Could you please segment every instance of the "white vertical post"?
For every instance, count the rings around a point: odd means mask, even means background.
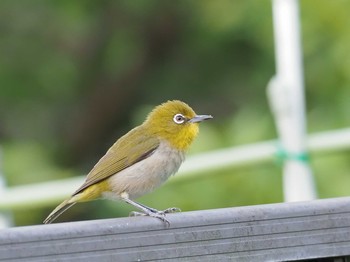
[[[270,82],[268,88],[268,95],[272,110],[275,116],[275,120],[281,143],[281,155],[284,159],[283,164],[283,184],[284,198],[286,202],[295,201],[311,200],[316,198],[316,194],[313,177],[308,161],[305,144],[306,140],[304,93],[302,57],[300,36],[299,13],[299,6],[297,0],[272,0],[273,8],[273,17],[275,44],[276,75]]]

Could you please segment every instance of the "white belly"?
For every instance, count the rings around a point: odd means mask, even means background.
[[[184,160],[184,152],[173,149],[169,146],[167,142],[163,141],[153,154],[147,158],[131,166],[112,176],[107,180],[112,190],[111,192],[104,192],[103,197],[111,199],[120,199],[120,195],[124,192],[128,194],[130,199],[135,199],[154,190],[166,181],[169,177],[177,172],[181,164]]]

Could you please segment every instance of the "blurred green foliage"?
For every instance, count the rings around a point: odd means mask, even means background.
[[[212,113],[215,119],[202,125],[200,135],[190,153],[194,153],[274,138],[276,134],[265,93],[266,84],[275,72],[271,0],[220,1],[116,0],[87,0],[83,1],[55,0],[10,1],[5,0],[0,2],[0,141],[3,153],[3,169],[9,186],[63,178],[86,173],[116,139],[132,127],[140,123],[151,107],[169,99],[180,99],[186,101],[199,113]],[[345,0],[302,0],[301,5],[308,125],[311,132],[345,127],[349,125],[350,105],[350,35],[349,18],[350,2]],[[185,210],[192,210],[276,202],[282,201],[281,180],[281,168],[272,163],[250,167],[219,171],[214,174],[204,174],[199,178],[165,185],[154,193],[140,199],[143,203],[159,208],[178,206]],[[350,170],[349,151],[318,156],[312,159],[320,197],[333,197],[349,195]],[[63,220],[72,220],[124,216],[132,209],[124,204],[106,201],[78,205],[64,215]],[[16,224],[20,225],[40,223],[53,206],[42,211],[28,206],[28,210],[15,211]]]

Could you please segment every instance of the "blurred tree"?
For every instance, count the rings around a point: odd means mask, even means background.
[[[199,1],[139,0],[88,0],[82,1],[58,0],[34,0],[30,1],[2,0],[0,6],[0,140],[4,150],[4,169],[11,185],[64,177],[87,172],[111,144],[121,135],[141,121],[150,107],[170,99],[183,99],[199,112],[214,114],[215,120],[202,130],[201,142],[194,146],[193,152],[268,139],[275,137],[274,127],[265,96],[265,86],[274,73],[274,55],[271,0],[258,1],[204,0]],[[350,29],[347,25],[350,2],[343,0],[302,0],[301,7],[309,130],[316,131],[348,126],[350,111],[349,95],[350,71],[349,63]],[[280,170],[272,164],[241,170],[223,170],[213,177],[203,179],[196,188],[196,180],[185,185],[167,186],[153,196],[145,197],[145,201],[161,201],[158,194],[164,194],[163,203],[170,198],[172,204],[192,209],[280,201]],[[328,161],[326,169],[319,161],[315,161],[316,172],[320,175],[321,196],[330,196],[336,191],[330,187],[324,170],[338,169],[339,173],[331,174],[343,181],[350,162],[348,155],[341,154],[334,161]],[[177,197],[179,190],[193,190],[193,199]],[[42,214],[35,215],[30,221],[18,214],[19,224],[34,223]],[[104,214],[103,207],[91,204],[98,214]],[[344,187],[339,196],[350,192]],[[205,196],[204,192],[211,192],[211,196]],[[87,212],[77,208],[77,212]]]

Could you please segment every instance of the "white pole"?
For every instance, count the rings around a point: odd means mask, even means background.
[[[297,0],[272,0],[273,8],[273,17],[275,41],[276,75],[270,82],[268,88],[268,93],[272,110],[275,115],[276,123],[281,143],[281,155],[284,159],[283,176],[283,181],[284,197],[286,202],[295,201],[311,200],[316,198],[316,193],[312,173],[308,161],[305,143],[306,139],[304,94],[302,57],[300,36],[299,13],[298,11],[299,7]]]

